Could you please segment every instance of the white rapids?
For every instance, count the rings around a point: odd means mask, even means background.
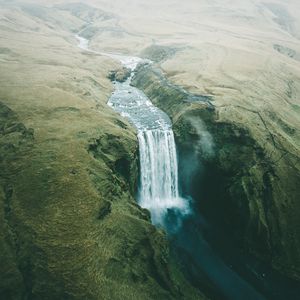
[[[137,128],[138,134],[140,162],[140,184],[138,202],[144,208],[148,209],[151,213],[152,222],[157,225],[164,225],[166,216],[169,211],[173,210],[176,214],[185,215],[189,213],[189,204],[187,200],[180,197],[178,186],[178,168],[176,148],[171,120],[165,113],[153,105],[146,95],[140,90],[130,85],[134,71],[139,63],[149,63],[149,61],[136,57],[103,53],[93,51],[88,49],[88,41],[82,37],[77,36],[79,43],[79,47],[84,50],[108,56],[121,62],[123,66],[131,70],[131,75],[124,83],[114,82],[115,89],[107,104],[127,119]]]

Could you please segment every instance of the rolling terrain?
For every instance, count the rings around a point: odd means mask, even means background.
[[[138,147],[135,128],[106,104],[113,90],[113,85],[109,78],[114,71],[120,72],[120,64],[107,56],[80,50],[75,36],[78,32],[90,41],[90,48],[100,53],[128,54],[151,59],[154,64],[138,68],[133,83],[147,94],[151,101],[171,117],[178,149],[182,191],[193,196],[196,207],[218,232],[206,236],[223,258],[230,260],[229,250],[224,246],[227,242],[243,256],[254,258],[271,270],[298,283],[300,279],[300,76],[300,4],[295,0],[253,1],[189,0],[185,1],[89,0],[82,3],[64,0],[54,1],[0,1],[0,268],[0,298],[11,299],[206,299],[202,292],[186,280],[171,254],[165,233],[151,224],[149,212],[137,206],[135,199],[138,182]],[[263,270],[259,273],[254,263],[249,268],[259,280],[264,280]],[[207,131],[213,148],[207,148]]]

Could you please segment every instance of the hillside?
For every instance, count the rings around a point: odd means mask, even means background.
[[[169,1],[119,0],[89,0],[84,2],[35,0],[9,1],[0,0],[0,267],[3,271],[0,277],[0,299],[206,299],[201,288],[182,271],[164,231],[152,225],[149,212],[137,205],[136,199],[139,177],[138,143],[134,127],[106,104],[114,88],[109,78],[113,71],[120,70],[120,64],[102,53],[128,54],[151,59],[154,63],[137,68],[133,83],[147,95],[151,101],[171,117],[177,145],[182,192],[194,197],[194,206],[216,231],[203,233],[221,258],[230,264],[238,254],[256,281],[264,283],[265,271],[260,270],[262,264],[273,278],[299,285],[300,275],[300,4],[295,0],[252,1],[206,0]],[[76,36],[78,32],[90,41],[91,52],[80,50]],[[236,266],[236,272],[244,273]]]

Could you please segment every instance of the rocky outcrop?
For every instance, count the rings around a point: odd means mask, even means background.
[[[235,108],[231,113],[240,114],[248,117],[248,123],[239,123],[232,119],[223,117],[225,108],[212,106],[212,98],[208,99],[200,96],[197,101],[189,101],[190,95],[179,88],[174,89],[171,84],[164,79],[160,71],[150,66],[140,67],[134,80],[134,84],[145,91],[151,100],[170,115],[174,124],[174,130],[179,150],[179,159],[181,163],[183,189],[192,195],[197,202],[201,212],[222,231],[226,232],[227,244],[232,243],[244,253],[252,254],[289,277],[300,280],[299,223],[299,205],[300,191],[297,185],[300,179],[299,156],[289,148],[288,140],[284,140],[275,132],[270,130],[265,112],[248,111],[241,107]],[[257,131],[264,132],[263,137],[258,135]]]
[[[131,71],[128,69],[124,67],[119,69],[111,71],[110,72],[108,76],[109,79],[114,82],[115,81],[120,82],[124,82],[128,79],[131,74]]]
[[[179,49],[176,49],[173,47],[164,46],[160,45],[155,45],[155,44],[148,47],[141,52],[140,56],[151,60],[158,63],[159,61],[160,63],[162,62],[173,56]]]

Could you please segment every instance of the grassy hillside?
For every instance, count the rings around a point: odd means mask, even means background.
[[[164,234],[151,225],[148,212],[137,206],[134,197],[137,181],[137,142],[134,129],[109,108],[106,103],[113,87],[107,77],[110,71],[118,67],[116,63],[102,56],[81,52],[74,36],[88,21],[109,19],[111,15],[84,5],[60,6],[54,9],[34,4],[1,1],[0,12],[0,184],[0,254],[0,299],[151,299],[156,298],[173,299],[184,295],[188,298],[201,298],[200,294],[187,285],[168,258],[168,247]]]

